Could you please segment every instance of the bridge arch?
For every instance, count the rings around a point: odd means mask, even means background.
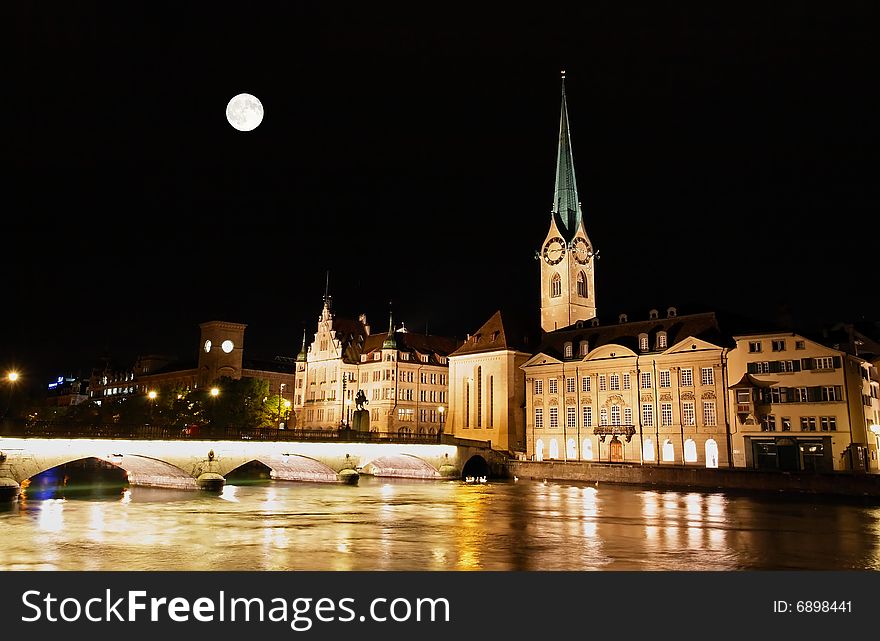
[[[269,470],[269,477],[276,480],[322,482],[338,482],[338,476],[337,471],[317,459],[297,454],[260,455],[242,463],[229,471],[227,475],[246,465],[255,463],[263,466]]]
[[[490,474],[490,466],[486,459],[482,455],[475,454],[470,457],[465,464],[462,470],[462,477],[465,478],[472,477],[476,478],[483,477],[488,477]]]
[[[26,468],[21,478],[15,479],[20,482],[31,481],[36,477],[51,470],[81,461],[95,460],[121,469],[126,475],[129,485],[138,486],[180,489],[197,489],[196,480],[188,473],[176,466],[158,459],[137,455],[114,454],[103,457],[99,456],[84,456],[77,454],[44,459],[40,463]]]
[[[440,472],[432,465],[417,456],[406,454],[398,454],[378,457],[362,466],[362,473],[377,476],[389,476],[409,478],[434,479],[442,477]]]

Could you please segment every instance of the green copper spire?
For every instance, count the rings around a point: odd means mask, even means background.
[[[296,357],[296,361],[300,361],[302,362],[307,361],[306,333],[305,327],[303,333],[303,341],[301,350]]]
[[[581,213],[577,190],[573,161],[571,139],[567,109],[567,105],[565,89],[565,72],[562,70],[562,97],[557,164],[555,191],[552,211],[559,229],[569,240],[573,237],[581,218]]]
[[[396,341],[393,328],[393,316],[390,310],[389,313],[389,327],[387,336],[382,345],[382,349],[396,349],[397,347]]]

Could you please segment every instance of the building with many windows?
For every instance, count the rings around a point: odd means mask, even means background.
[[[443,432],[448,408],[449,356],[462,342],[452,338],[408,332],[404,327],[394,328],[390,319],[387,333],[373,333],[364,314],[356,321],[336,316],[332,310],[331,299],[327,295],[312,341],[308,344],[304,334],[302,350],[297,354],[293,404],[297,417],[297,429],[336,429],[351,425],[358,391],[362,391],[367,401],[365,409],[369,411],[371,431],[431,435]]]
[[[729,353],[728,362],[730,384],[731,430],[735,465],[763,469],[830,471],[836,470],[874,471],[878,469],[877,441],[871,427],[878,419],[878,386],[876,366],[869,361],[792,332],[777,332],[735,336],[736,348]]]

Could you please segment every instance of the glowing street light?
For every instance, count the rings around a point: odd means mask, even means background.
[[[220,392],[219,388],[213,386],[210,390],[210,394],[213,398],[218,396]]]
[[[19,376],[18,372],[14,371],[9,371],[7,375],[7,380],[14,383],[18,380]]]
[[[156,399],[157,395],[157,392],[154,390],[150,390],[148,393],[148,397],[151,401]]]

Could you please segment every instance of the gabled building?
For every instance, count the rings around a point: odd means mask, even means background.
[[[297,416],[296,427],[302,429],[337,429],[351,425],[357,391],[362,391],[368,403],[371,431],[401,434],[438,435],[444,430],[448,406],[449,366],[448,357],[462,342],[453,338],[408,332],[404,327],[394,328],[390,318],[387,333],[373,333],[364,314],[356,321],[337,316],[332,310],[331,299],[327,295],[312,342],[308,342],[304,334],[302,348],[296,358],[296,375],[294,397],[294,410]]]

